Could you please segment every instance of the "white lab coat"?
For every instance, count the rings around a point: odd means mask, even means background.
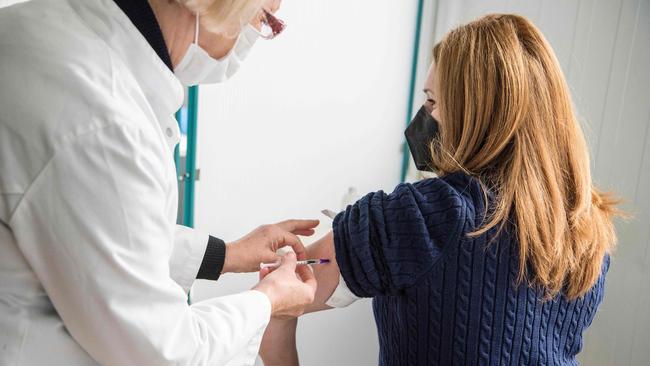
[[[172,152],[180,137],[173,114],[182,104],[183,88],[142,36],[112,0],[35,0],[0,10],[0,365],[194,365],[253,364],[272,308],[267,296],[255,290],[187,305],[186,295],[197,273],[207,244],[207,235],[174,224],[177,206],[177,183]]]

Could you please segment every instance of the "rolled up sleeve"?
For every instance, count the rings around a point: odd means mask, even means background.
[[[444,248],[455,243],[463,227],[465,210],[461,196],[442,180],[437,178],[413,184],[400,184],[390,195],[381,191],[367,195],[336,216],[333,225],[336,258],[343,278],[347,286],[356,296],[363,297],[400,294],[405,289],[416,284],[419,278],[434,267],[442,257]]]
[[[208,235],[194,229],[180,225],[176,225],[174,237],[174,242],[173,251],[169,261],[170,269],[170,277],[181,286],[186,293],[189,291],[198,274],[201,265],[206,251],[209,237]]]

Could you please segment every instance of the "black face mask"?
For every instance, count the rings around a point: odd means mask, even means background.
[[[430,145],[433,140],[438,136],[439,130],[439,124],[437,120],[431,116],[424,106],[419,110],[406,129],[405,134],[410,151],[418,170],[425,171],[433,171],[432,167]]]

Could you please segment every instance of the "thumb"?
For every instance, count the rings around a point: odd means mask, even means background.
[[[310,265],[305,265],[303,266],[298,267],[296,271],[302,282],[306,284],[310,287],[315,291],[317,287],[317,282],[314,274]]]
[[[291,271],[291,272],[295,272],[296,268],[296,263],[297,261],[295,253],[291,252],[289,252],[281,258],[281,261],[280,268],[285,268]]]
[[[259,279],[261,280],[265,278],[270,272],[270,268],[266,267],[268,268],[264,268],[260,269],[259,274]]]

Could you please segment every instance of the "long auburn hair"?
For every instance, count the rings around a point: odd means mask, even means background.
[[[599,191],[592,183],[588,148],[574,110],[565,79],[552,49],[539,30],[523,16],[493,13],[451,31],[434,49],[437,94],[441,123],[440,134],[432,144],[432,163],[440,176],[461,170],[477,177],[495,197],[481,227],[469,235],[480,235],[495,227],[501,231],[509,220],[513,222],[519,245],[519,280],[542,286],[549,298],[562,292],[569,299],[581,297],[593,286],[599,277],[604,256],[614,248],[616,239],[612,218],[618,213],[615,207],[618,202],[611,194]]]

